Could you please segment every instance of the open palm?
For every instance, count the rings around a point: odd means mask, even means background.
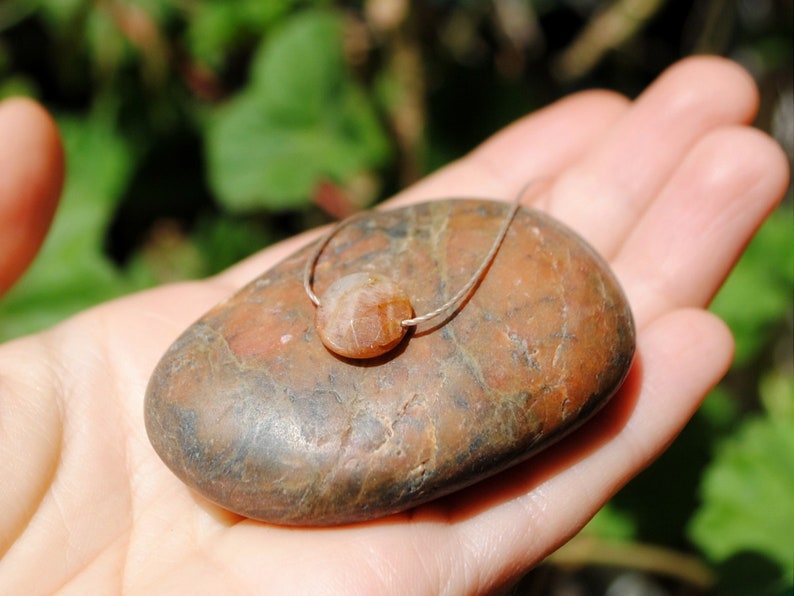
[[[638,358],[625,386],[603,411],[573,435],[528,462],[466,490],[408,512],[372,522],[339,528],[286,528],[250,521],[218,508],[190,491],[161,463],[148,442],[143,423],[143,400],[147,379],[161,354],[183,329],[207,309],[314,237],[311,233],[270,248],[212,279],[157,288],[91,309],[45,333],[7,343],[0,350],[0,593],[45,593],[60,589],[73,593],[152,592],[229,593],[270,590],[276,593],[484,593],[508,584],[577,532],[621,486],[647,465],[671,442],[730,363],[733,342],[723,324],[703,310],[752,234],[783,193],[787,180],[787,164],[774,142],[748,126],[758,101],[751,79],[737,66],[717,58],[696,58],[677,64],[633,103],[608,91],[576,94],[510,126],[464,158],[402,193],[391,205],[460,195],[509,199],[531,177],[552,177],[553,183],[534,205],[576,228],[610,262],[630,299],[638,327]],[[29,101],[12,101],[0,106],[0,290],[7,288],[32,258],[50,219],[61,183],[62,165],[57,135],[47,115]]]

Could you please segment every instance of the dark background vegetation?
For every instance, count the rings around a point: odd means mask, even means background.
[[[757,125],[777,138],[791,157],[794,150],[794,91],[792,87],[792,3],[786,0],[559,0],[371,0],[358,2],[222,0],[1,0],[0,5],[0,97],[22,94],[39,98],[57,117],[68,155],[67,189],[51,235],[34,267],[0,304],[0,340],[46,327],[89,305],[155,284],[212,274],[276,240],[373,204],[470,149],[505,123],[584,87],[607,87],[634,97],[667,66],[688,54],[709,52],[729,56],[746,66],[758,81],[763,99]],[[516,594],[791,594],[794,561],[792,496],[794,481],[792,307],[794,273],[792,200],[790,194],[755,239],[712,308],[729,322],[738,341],[735,366],[667,453],[612,500],[583,532],[523,579]]]

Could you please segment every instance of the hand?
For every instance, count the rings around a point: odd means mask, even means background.
[[[310,239],[312,232],[270,248],[212,279],[163,287],[96,307],[44,333],[5,344],[0,355],[0,593],[48,593],[61,587],[80,593],[173,591],[342,593],[477,593],[507,585],[576,533],[619,488],[657,457],[677,434],[730,364],[733,343],[725,325],[703,310],[753,233],[784,192],[788,167],[781,151],[764,135],[748,126],[758,102],[753,82],[739,67],[718,58],[695,58],[674,66],[634,102],[601,90],[573,95],[510,126],[467,156],[402,193],[392,204],[455,196],[512,197],[526,180],[553,176],[551,188],[535,205],[574,227],[610,261],[631,302],[639,330],[637,362],[621,392],[589,424],[532,460],[471,488],[403,514],[365,524],[325,529],[275,527],[244,519],[209,504],[186,488],[157,458],[144,432],[142,401],[148,377],[161,354],[179,333],[204,311]],[[0,277],[7,285],[28,262],[52,211],[62,172],[57,137],[47,116],[29,102],[9,102],[0,107],[0,237],[3,243]],[[3,214],[27,209],[28,217],[16,223]]]

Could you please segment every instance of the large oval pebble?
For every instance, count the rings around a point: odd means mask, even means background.
[[[374,360],[343,359],[328,351],[314,329],[315,307],[303,291],[302,274],[312,247],[305,248],[262,275],[193,324],[167,351],[151,378],[145,401],[146,428],[155,450],[180,479],[210,500],[241,515],[278,524],[327,525],[367,520],[410,508],[477,482],[523,460],[583,422],[615,393],[628,372],[634,353],[635,331],[628,303],[607,265],[578,236],[544,214],[522,209],[516,215],[497,257],[472,295],[450,319],[409,334],[396,349]],[[319,297],[338,278],[360,271],[389,276],[407,292],[417,315],[433,310],[466,283],[490,247],[509,206],[502,202],[464,199],[437,201],[369,215],[341,229],[318,260],[313,286]]]

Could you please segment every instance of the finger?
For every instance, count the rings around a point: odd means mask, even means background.
[[[522,119],[496,134],[467,156],[447,166],[401,193],[384,205],[390,208],[432,199],[459,197],[502,198],[511,199],[521,186],[533,178],[554,176],[579,159],[627,109],[627,101],[617,94],[600,91],[590,91],[571,96]],[[227,270],[217,281],[236,287],[257,275],[315,237],[318,232],[312,232],[281,243]]]
[[[546,210],[578,231],[607,258],[613,255],[636,221],[655,198],[658,192],[694,143],[704,134],[723,125],[749,122],[756,112],[758,100],[756,87],[748,74],[736,64],[717,57],[700,57],[685,60],[670,68],[637,99],[632,107],[604,138],[602,143],[558,180],[545,205]]]
[[[38,104],[26,99],[10,99],[0,104],[0,294],[4,293],[21,275],[34,257],[42,243],[53,217],[62,186],[64,173],[63,154],[56,126],[50,117]]]
[[[640,327],[664,311],[685,306],[705,307],[720,286],[749,239],[783,195],[788,183],[788,167],[785,153],[768,137],[755,129],[732,127],[713,132],[696,145],[660,193],[659,198],[645,213],[616,256],[613,265],[628,295]]]
[[[462,553],[469,558],[467,566],[481,570],[480,586],[468,586],[460,592],[486,592],[514,579],[574,535],[616,491],[657,457],[683,428],[709,390],[726,371],[732,356],[732,340],[725,325],[709,313],[695,310],[682,310],[668,314],[649,325],[639,342],[642,365],[638,378],[616,397],[598,417],[562,442],[506,475],[512,484],[495,488],[497,506],[466,510],[465,506],[456,512],[457,523],[450,526],[457,539],[451,543],[488,545],[487,549],[469,548]],[[474,494],[470,494],[473,504],[484,496]],[[462,554],[449,552],[450,559]]]
[[[627,110],[629,101],[620,95],[605,91],[590,91],[570,96],[524,118],[494,135],[464,158],[453,163],[409,188],[389,202],[390,206],[437,198],[470,197],[512,199],[515,193],[531,179],[555,177],[589,151]]]

